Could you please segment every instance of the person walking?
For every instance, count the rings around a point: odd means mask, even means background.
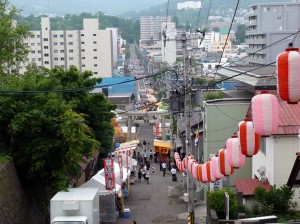
[[[146,173],[146,182],[149,183],[150,173],[149,168]]]
[[[177,181],[177,177],[176,172],[177,172],[174,166],[173,166],[170,172],[171,172],[172,177],[172,181]]]
[[[165,160],[162,164],[163,177],[165,177],[166,171],[166,164]]]
[[[142,177],[142,170],[143,169],[139,168],[138,173],[138,182],[140,182]]]
[[[146,150],[146,146],[147,144],[146,140],[143,140],[143,149]]]
[[[144,164],[147,164],[148,158],[148,152],[147,154],[146,150],[144,150]]]

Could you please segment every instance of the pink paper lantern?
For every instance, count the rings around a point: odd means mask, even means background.
[[[277,132],[278,124],[278,102],[276,97],[275,96],[264,91],[263,91],[259,94],[253,97],[251,102],[252,106],[252,112],[253,122],[255,130],[255,132],[263,137],[269,137],[272,133],[276,133]]]
[[[242,154],[248,157],[252,157],[254,155],[259,151],[260,145],[260,138],[259,134],[255,133],[254,125],[252,121],[250,120],[245,119],[244,121],[240,122],[238,126],[239,126],[238,136],[240,143],[240,147]]]
[[[222,178],[225,176],[220,172],[219,165],[219,158],[217,156],[213,156],[211,159],[211,166],[212,176],[217,180]]]
[[[300,68],[300,53],[298,48],[287,48],[286,50],[278,55],[276,59],[277,71],[277,90],[280,97],[283,101],[287,101],[289,103],[296,103],[299,101],[300,97],[300,78],[299,74]]]
[[[198,164],[197,167],[197,180],[203,182],[202,173],[202,164]]]
[[[229,165],[228,160],[228,154],[227,149],[224,148],[220,150],[219,151],[218,155],[219,159],[219,167],[220,171],[224,176],[228,176],[232,174],[234,172],[234,168],[233,167]]]
[[[216,180],[216,178],[212,175],[211,162],[210,160],[206,162],[207,172],[207,177],[208,181],[213,182],[217,181]]]
[[[197,178],[197,169],[198,163],[196,162],[194,162],[192,166],[192,175],[196,180]]]
[[[192,166],[195,160],[193,159],[189,159],[188,162],[188,168],[189,172],[192,172]]]
[[[204,182],[204,183],[209,181],[207,173],[208,173],[207,170],[207,164],[205,163],[203,164],[202,165],[202,182]]]
[[[240,150],[239,140],[237,136],[233,136],[227,140],[226,143],[226,147],[228,155],[228,161],[229,165],[235,168],[238,168],[244,165],[245,161],[245,155],[242,154]]]

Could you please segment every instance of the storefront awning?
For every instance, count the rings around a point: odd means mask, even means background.
[[[154,144],[154,146],[163,147],[170,149],[171,147],[171,142],[167,141],[164,141],[154,140],[153,146]]]

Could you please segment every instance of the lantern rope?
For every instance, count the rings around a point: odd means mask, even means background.
[[[299,34],[300,30],[300,28],[297,33],[295,35],[292,41],[292,43],[291,41],[288,45],[289,48],[292,48],[294,44],[296,38]]]

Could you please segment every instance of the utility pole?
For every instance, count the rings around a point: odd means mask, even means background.
[[[191,152],[191,126],[190,122],[191,114],[191,102],[190,85],[188,77],[188,67],[186,62],[187,60],[187,38],[185,32],[181,37],[182,44],[183,66],[183,72],[185,83],[185,106],[186,128],[186,157],[187,155],[188,157]],[[194,224],[194,186],[192,180],[192,176],[188,169],[186,170],[187,176],[187,182],[188,204],[188,224]]]

